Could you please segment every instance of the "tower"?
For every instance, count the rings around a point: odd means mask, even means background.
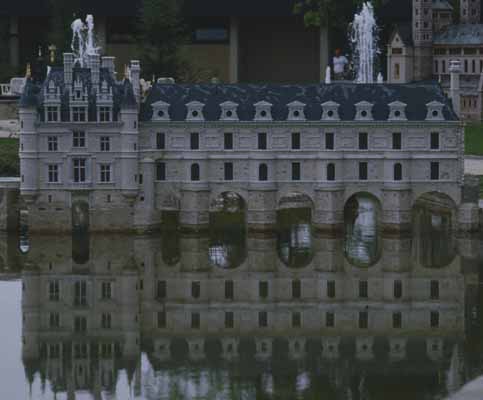
[[[460,22],[463,24],[479,24],[480,22],[481,4],[481,0],[460,0]]]
[[[432,74],[432,54],[433,32],[433,23],[432,0],[413,0],[413,11],[412,28],[414,47],[414,80],[422,80],[431,78]]]

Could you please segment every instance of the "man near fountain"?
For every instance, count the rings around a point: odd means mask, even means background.
[[[337,48],[335,51],[335,56],[333,57],[334,79],[337,80],[343,80],[345,76],[345,71],[347,63],[348,65],[348,60],[345,56],[341,54],[341,49]]]

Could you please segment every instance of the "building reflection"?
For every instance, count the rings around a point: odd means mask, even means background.
[[[460,252],[446,265],[436,269],[427,267],[412,257],[414,241],[412,237],[381,237],[382,256],[369,268],[357,268],[345,258],[343,238],[310,233],[295,223],[287,235],[247,235],[241,240],[225,235],[178,235],[178,252],[165,256],[164,236],[90,236],[80,245],[77,237],[30,237],[30,251],[22,257],[23,360],[29,381],[41,380],[54,391],[73,399],[77,391],[89,391],[96,400],[107,394],[116,395],[120,376],[125,373],[127,384],[135,397],[148,399],[191,398],[261,398],[283,394],[287,398],[301,397],[314,390],[321,398],[346,399],[371,399],[390,391],[404,390],[409,396],[444,392],[450,369],[469,370],[463,342],[473,327],[471,311],[478,299],[478,247],[472,238],[461,238],[455,241]],[[285,238],[290,238],[290,251],[311,252],[310,256],[295,270],[284,258]]]

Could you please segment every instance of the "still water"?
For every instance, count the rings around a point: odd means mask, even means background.
[[[417,210],[412,235],[382,235],[376,218],[379,212],[366,197],[360,197],[347,209],[345,234],[322,234],[311,229],[310,210],[286,210],[279,212],[279,229],[271,234],[252,234],[243,229],[243,216],[214,214],[209,232],[194,235],[181,233],[174,222],[158,236],[105,236],[78,234],[63,237],[41,236],[0,238],[0,314],[2,318],[0,349],[0,399],[321,399],[325,400],[444,399],[483,374],[483,296],[479,237],[458,237],[451,232],[450,215]]]

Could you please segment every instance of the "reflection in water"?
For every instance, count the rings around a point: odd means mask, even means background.
[[[372,195],[365,193],[360,193],[351,197],[346,204],[344,212],[345,234],[345,254],[350,263],[356,266],[363,267],[367,267],[372,265],[378,261],[381,255],[380,225],[379,224],[381,212],[380,205],[377,199]]]
[[[175,265],[179,262],[181,250],[180,247],[179,216],[179,212],[165,212],[162,213],[163,228],[161,236],[161,242],[162,258],[165,264],[169,266]]]
[[[310,234],[310,212],[292,209],[279,215],[281,230],[277,238],[273,235],[253,236],[238,232],[234,236],[215,216],[210,236],[178,235],[179,257],[176,268],[164,268],[166,256],[154,256],[160,251],[168,251],[156,236],[93,236],[89,237],[90,259],[81,273],[71,261],[75,244],[71,237],[32,236],[29,254],[19,255],[24,268],[21,277],[22,326],[14,338],[2,338],[0,346],[7,346],[11,340],[22,340],[21,359],[25,368],[25,383],[35,399],[50,400],[55,398],[132,399],[136,400],[277,398],[296,399],[375,400],[390,397],[397,400],[438,400],[483,372],[483,344],[480,324],[468,323],[467,310],[475,310],[471,320],[482,321],[482,305],[478,282],[478,264],[467,249],[478,249],[468,237],[458,242],[466,252],[455,258],[456,268],[433,269],[430,275],[416,263],[412,264],[407,238],[380,236],[387,264],[378,269],[356,270],[344,265],[343,238]],[[299,266],[308,260],[314,267],[296,271],[279,266],[276,253]],[[206,269],[197,267],[209,257],[213,261]],[[5,315],[6,302],[0,302],[0,314]],[[4,260],[15,260],[12,256],[0,254]],[[234,268],[244,262],[247,268]]]
[[[302,268],[308,265],[311,261],[313,257],[311,218],[311,209],[307,208],[302,208],[298,209],[288,209],[282,210],[277,213],[278,236],[278,248],[279,256],[284,264],[292,268]]]

